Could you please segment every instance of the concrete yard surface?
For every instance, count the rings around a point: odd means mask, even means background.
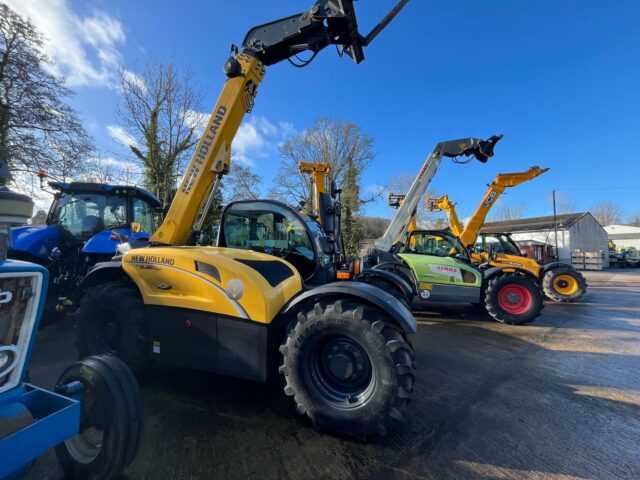
[[[589,293],[578,303],[558,304],[547,302],[542,316],[529,326],[510,326],[492,322],[485,313],[470,306],[440,305],[416,313],[420,331],[413,337],[417,366],[416,390],[402,423],[386,437],[363,442],[316,432],[294,409],[279,385],[266,385],[185,369],[154,370],[138,376],[144,397],[146,428],[143,448],[123,478],[139,480],[228,479],[418,479],[469,478],[598,479],[640,479],[640,270],[588,272]],[[30,374],[35,384],[51,387],[64,367],[76,358],[70,326],[45,328],[39,335]],[[64,478],[52,452],[38,460],[27,478],[40,480]]]

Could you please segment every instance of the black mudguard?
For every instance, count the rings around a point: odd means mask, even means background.
[[[567,263],[561,262],[553,262],[543,266],[542,271],[543,274],[550,270],[554,268],[563,267],[571,268],[573,269],[575,268],[571,265]]]
[[[117,280],[125,276],[125,274],[122,268],[122,262],[119,260],[112,260],[110,261],[96,263],[85,276],[80,283],[80,289],[84,290],[93,286]]]
[[[379,278],[393,284],[401,291],[403,295],[411,300],[416,293],[413,287],[407,283],[407,281],[398,275],[389,271],[377,269],[369,269],[354,277],[354,281],[361,281],[365,283],[370,283],[366,280],[369,278]]]
[[[354,281],[349,282],[334,282],[317,287],[307,291],[296,297],[292,302],[287,305],[282,313],[287,314],[293,313],[302,305],[330,295],[359,298],[372,305],[379,308],[392,317],[405,332],[411,334],[416,333],[417,329],[417,323],[414,317],[408,309],[398,300],[390,294],[374,286],[365,283]]]

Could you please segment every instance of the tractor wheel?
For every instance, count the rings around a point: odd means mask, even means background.
[[[569,302],[576,301],[586,293],[587,285],[586,281],[581,273],[571,267],[562,267],[552,268],[545,273],[542,280],[542,285],[545,296],[551,300],[558,302]]]
[[[103,284],[89,289],[80,302],[76,317],[76,345],[80,359],[90,355],[109,354],[117,356],[135,371],[145,370],[151,363],[151,348],[144,305],[138,291],[123,282],[117,281]]]
[[[285,378],[285,394],[293,397],[297,412],[308,416],[316,429],[334,431],[363,439],[372,434],[385,435],[387,427],[402,419],[402,411],[407,405],[414,387],[414,354],[411,344],[398,326],[382,311],[352,299],[321,300],[298,313],[297,320],[291,325],[280,349],[283,361],[279,371]]]
[[[517,273],[501,273],[489,279],[485,287],[484,304],[488,313],[498,322],[519,325],[531,322],[539,315],[544,306],[540,285],[531,277]]]
[[[141,442],[143,431],[143,411],[141,394],[137,383],[132,373],[123,362],[114,356],[100,355],[85,358],[67,368],[58,381],[58,386],[77,381],[82,382],[82,413],[79,433],[56,447],[56,454],[67,478],[76,479],[109,480],[118,477],[134,458]]]

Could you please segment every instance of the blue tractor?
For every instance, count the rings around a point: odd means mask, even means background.
[[[0,479],[12,479],[21,477],[37,457],[53,447],[67,478],[105,480],[116,479],[134,459],[142,438],[143,424],[142,400],[136,380],[126,365],[116,358],[106,355],[88,357],[68,367],[59,378],[54,391],[45,390],[29,383],[27,373],[39,323],[44,307],[48,281],[48,271],[42,265],[6,259],[7,247],[11,245],[10,225],[23,223],[30,217],[33,204],[28,197],[7,191],[2,180],[7,173],[0,160]]]
[[[48,214],[45,225],[16,227],[12,229],[12,247],[8,254],[9,258],[32,262],[46,267],[49,272],[49,306],[61,311],[73,305],[75,288],[90,268],[97,262],[110,260],[121,243],[148,239],[155,228],[155,213],[159,210],[160,202],[156,196],[139,187],[79,182],[64,183],[60,182],[49,182],[49,186],[54,190],[54,199]]]

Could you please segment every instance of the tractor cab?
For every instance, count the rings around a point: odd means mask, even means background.
[[[59,182],[50,182],[49,187],[54,190],[54,199],[47,216],[46,225],[30,225],[12,228],[12,244],[8,256],[13,259],[28,261],[48,267],[50,281],[48,305],[60,311],[73,304],[73,295],[80,280],[95,263],[111,259],[121,243],[137,240],[148,240],[155,229],[154,212],[161,206],[158,198],[145,190],[137,187],[78,182],[65,183]]]
[[[223,211],[218,239],[218,247],[224,247],[251,250],[281,258],[292,264],[300,274],[305,283],[326,283],[326,278],[333,273],[333,252],[330,241],[319,223],[313,217],[297,212],[281,202],[270,200],[251,200],[231,202]]]
[[[57,255],[66,250],[79,250],[92,257],[92,262],[109,259],[115,252],[117,247],[123,240],[148,239],[155,229],[154,211],[160,206],[160,201],[154,195],[139,187],[75,182],[68,183],[50,182],[49,186],[56,192],[46,220],[46,225],[17,227],[12,230],[13,248],[9,255],[13,258],[32,261],[47,265]]]
[[[481,254],[487,252],[491,249],[494,253],[511,255],[520,257],[524,256],[521,251],[509,233],[481,233],[478,237],[473,247],[473,252]]]

